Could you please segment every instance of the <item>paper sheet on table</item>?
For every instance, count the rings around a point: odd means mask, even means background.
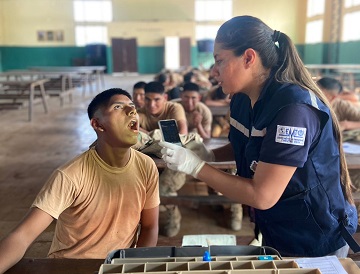
[[[358,144],[356,144],[345,142],[343,144],[343,149],[345,153],[350,154],[360,154],[360,145]]]
[[[321,273],[324,274],[345,274],[347,273],[336,256],[323,256],[325,257],[304,258],[295,259],[295,260],[301,268],[316,268],[320,269]]]
[[[182,241],[182,246],[192,246],[196,245],[201,246],[208,246],[208,241],[210,245],[236,245],[236,237],[235,235],[223,234],[202,234],[200,235],[184,235]]]

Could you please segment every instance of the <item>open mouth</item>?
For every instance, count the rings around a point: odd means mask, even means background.
[[[132,119],[130,123],[129,122],[128,127],[132,130],[138,130],[138,121],[136,119]]]

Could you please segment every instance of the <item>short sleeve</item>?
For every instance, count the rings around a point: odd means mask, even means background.
[[[302,167],[307,160],[309,152],[312,148],[320,134],[320,113],[317,109],[305,104],[288,105],[280,110],[273,121],[269,125],[267,128],[260,152],[259,161],[269,163],[289,166]]]
[[[171,107],[169,115],[171,118],[172,119],[176,119],[174,120],[179,121],[183,120],[186,121],[186,115],[184,110],[181,104],[177,103],[173,103]]]
[[[46,183],[40,191],[32,205],[32,207],[36,207],[44,211],[53,217],[53,218],[58,219],[59,215],[67,208],[72,204],[75,199],[76,195],[76,189],[74,185],[70,180],[64,173],[57,169],[50,177]]]

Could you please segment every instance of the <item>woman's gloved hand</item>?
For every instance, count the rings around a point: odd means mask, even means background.
[[[159,142],[159,145],[163,147],[161,150],[162,158],[167,164],[167,167],[173,170],[183,172],[196,178],[198,174],[204,165],[206,161],[201,160],[194,152],[178,145],[166,142]]]

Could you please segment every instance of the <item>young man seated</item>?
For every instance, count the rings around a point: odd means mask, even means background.
[[[180,96],[181,100],[180,102],[184,109],[186,115],[188,127],[189,132],[193,131],[198,133],[202,138],[206,139],[211,138],[212,114],[209,108],[203,103],[201,101],[200,87],[194,83],[186,83],[183,87]]]
[[[140,121],[140,128],[144,133],[149,133],[159,128],[158,124],[158,120],[175,119],[177,123],[179,134],[185,135],[188,134],[188,128],[184,109],[179,103],[168,101],[168,96],[163,85],[160,82],[154,81],[146,84],[145,87],[145,106],[138,110]],[[177,206],[173,205],[160,206],[159,226],[160,230],[160,234],[171,237],[177,235],[180,229],[181,215]],[[165,196],[170,196],[177,195],[177,191],[185,184],[186,176],[184,173],[179,172],[175,172],[167,168],[165,168],[160,175],[159,182],[159,187],[160,195]]]
[[[343,131],[349,130],[360,129],[360,110],[359,105],[353,104],[353,100],[343,99],[345,98],[342,91],[342,85],[337,79],[328,77],[323,77],[317,81],[317,84],[323,92],[329,101],[340,123],[341,129]]]
[[[0,242],[0,273],[2,273],[19,261],[33,241],[48,227],[53,220],[57,219],[54,237],[48,256],[52,258],[105,258],[110,251],[121,248],[128,248],[134,246],[156,246],[158,237],[158,217],[159,211],[158,170],[151,158],[131,148],[137,142],[139,131],[138,115],[129,93],[121,89],[115,88],[104,91],[97,95],[88,106],[88,114],[91,124],[97,135],[96,145],[55,170],[34,201],[28,213],[18,226]],[[139,224],[140,232],[138,236]]]
[[[133,100],[135,105],[137,109],[144,107],[145,103],[145,93],[144,88],[146,84],[144,81],[140,81],[136,83],[135,83],[133,87]]]
[[[185,112],[181,105],[175,102],[168,101],[168,96],[165,92],[164,86],[160,82],[154,81],[146,84],[144,90],[145,88],[145,106],[138,110],[139,115],[140,119],[140,128],[143,132],[147,133],[154,130],[159,128],[158,123],[159,120],[171,119],[175,119],[177,123],[178,129],[180,134],[188,134],[187,122],[186,119]]]

